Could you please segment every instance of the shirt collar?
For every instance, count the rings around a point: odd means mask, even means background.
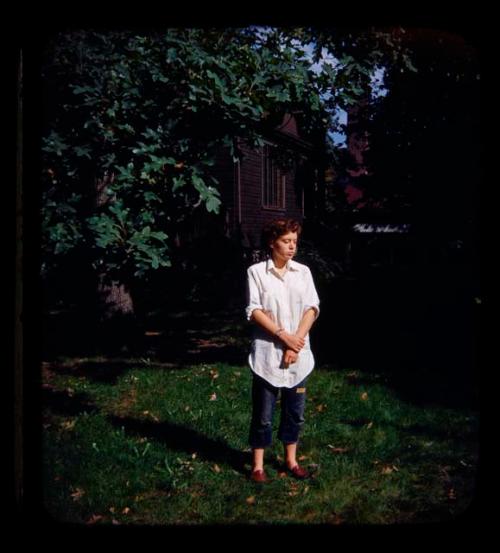
[[[286,266],[287,270],[291,270],[298,271],[299,269],[296,262],[291,259],[289,259],[286,264]],[[271,256],[267,259],[266,266],[266,271],[268,271],[272,269],[272,268],[276,268],[273,260]]]

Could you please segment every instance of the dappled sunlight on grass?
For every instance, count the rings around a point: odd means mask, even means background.
[[[247,367],[221,363],[179,367],[157,364],[149,360],[113,360],[106,369],[106,360],[87,359],[43,366],[45,502],[54,518],[93,524],[105,524],[320,523],[329,524],[414,522],[424,520],[447,520],[467,508],[474,491],[477,456],[477,413],[461,410],[416,407],[399,399],[394,391],[376,379],[369,383],[363,374],[320,368],[312,374],[307,391],[306,422],[299,446],[299,461],[314,473],[308,481],[294,481],[283,470],[283,450],[275,435],[273,446],[266,452],[266,468],[271,482],[259,489],[247,479],[252,456],[247,441],[250,410],[251,375]]]

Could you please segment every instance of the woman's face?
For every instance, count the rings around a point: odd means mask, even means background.
[[[297,244],[298,236],[296,232],[290,232],[279,237],[273,242],[271,244],[271,249],[273,253],[273,257],[275,257],[279,260],[286,262],[294,256],[297,250]]]

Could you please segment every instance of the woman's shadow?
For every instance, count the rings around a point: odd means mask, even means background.
[[[234,470],[243,474],[250,471],[244,466],[251,463],[251,453],[234,449],[223,440],[219,438],[211,438],[189,427],[166,421],[158,422],[143,420],[127,417],[112,416],[108,418],[112,424],[119,428],[124,428],[125,432],[153,439],[164,444],[170,449],[184,452],[190,454],[196,453],[198,459],[228,465]]]

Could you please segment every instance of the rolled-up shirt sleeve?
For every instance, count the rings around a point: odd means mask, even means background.
[[[320,310],[319,306],[320,302],[314,283],[311,271],[308,269],[305,276],[306,284],[305,291],[304,314],[308,309],[313,308],[315,311],[315,320],[319,317]]]
[[[255,276],[250,267],[247,271],[247,278],[246,297],[247,301],[246,312],[246,317],[249,322],[252,318],[252,314],[255,309],[263,309],[261,301],[259,289],[257,281]]]

